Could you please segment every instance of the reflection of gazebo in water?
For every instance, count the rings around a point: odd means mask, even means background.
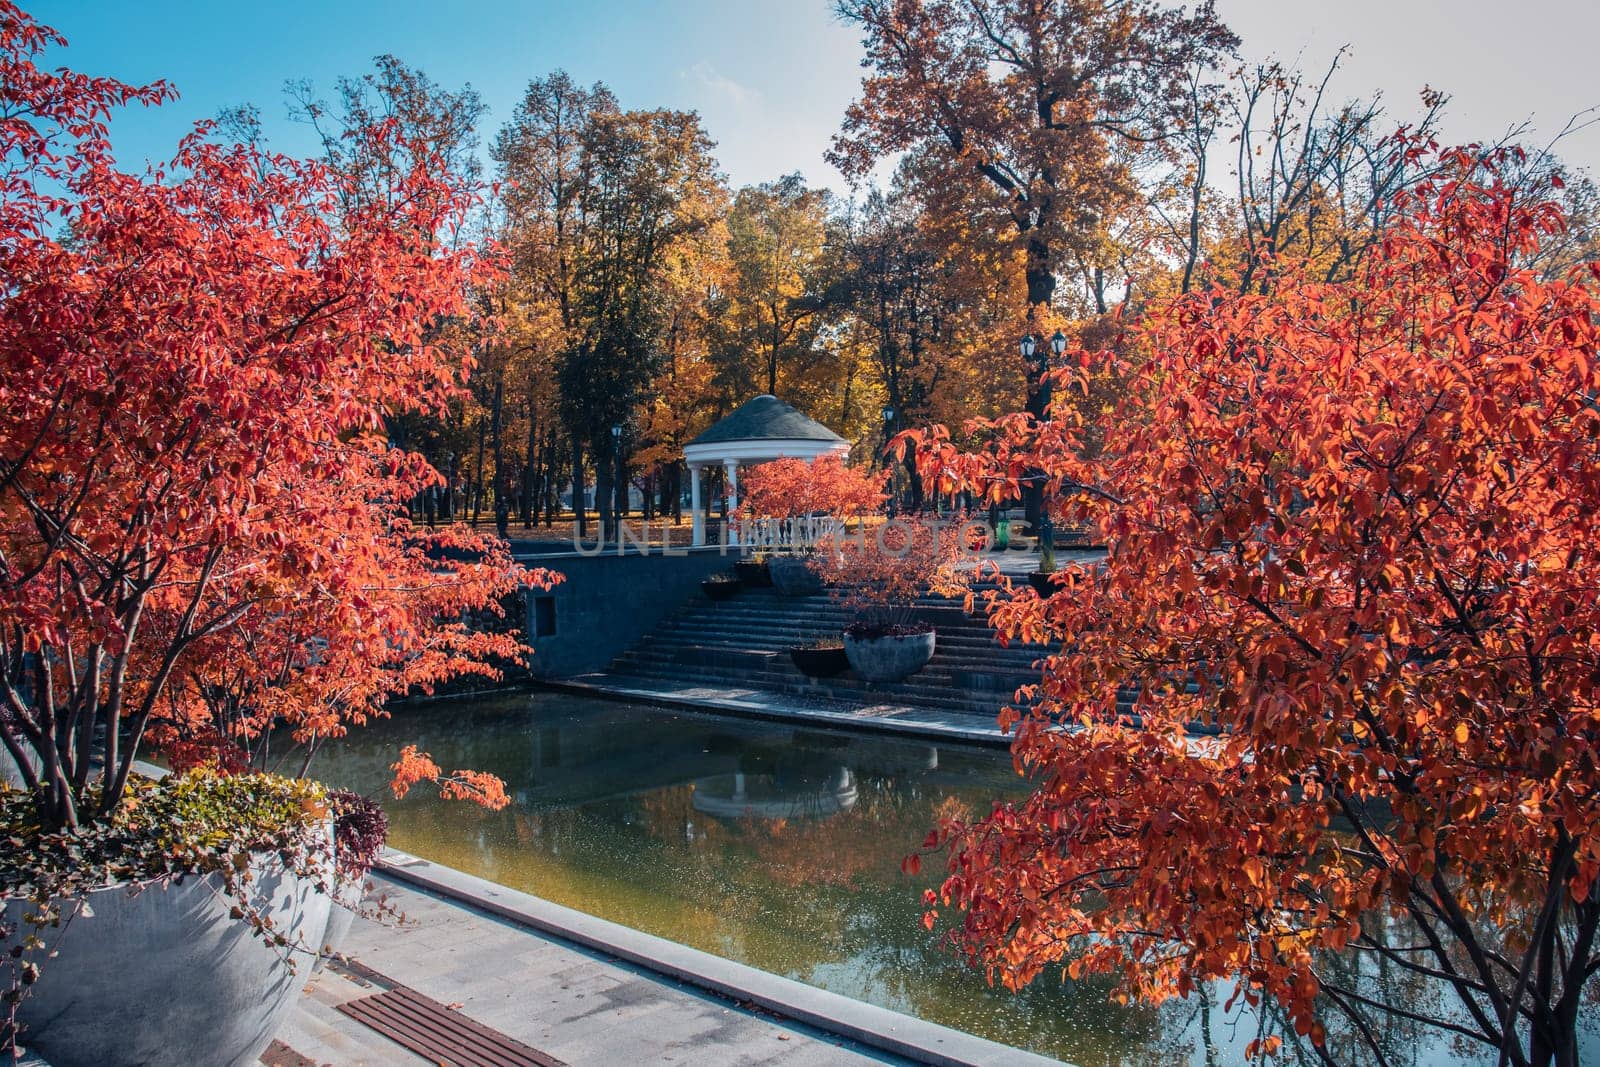
[[[683,453],[690,471],[694,545],[706,544],[701,494],[701,471],[704,466],[721,464],[726,473],[728,514],[732,515],[738,507],[737,473],[739,465],[785,458],[811,460],[821,456],[848,454],[849,444],[837,434],[773,396],[764,394],[748,401],[686,445]]]
[[[720,818],[747,818],[769,820],[831,816],[854,806],[858,798],[856,782],[850,768],[837,764],[822,775],[811,775],[793,778],[782,775],[735,773],[696,780],[691,804],[695,810]]]

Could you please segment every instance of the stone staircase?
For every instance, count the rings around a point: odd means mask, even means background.
[[[900,704],[993,717],[1004,704],[1014,703],[1016,690],[1039,679],[1036,661],[1047,651],[1041,646],[1000,647],[983,617],[967,615],[960,600],[929,596],[916,602],[917,617],[936,626],[936,655],[921,671],[899,683],[868,683],[849,671],[830,679],[810,679],[795,668],[787,652],[790,646],[838,636],[853,616],[826,596],[782,597],[770,589],[748,587],[726,601],[712,601],[699,594],[611,664],[605,678],[613,683],[683,684],[765,691],[854,705]]]

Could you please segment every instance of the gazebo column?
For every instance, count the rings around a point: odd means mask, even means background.
[[[734,459],[724,460],[724,468],[727,480],[727,504],[728,526],[726,537],[727,543],[733,545],[740,544],[737,532],[738,484],[737,479],[738,461]]]
[[[705,543],[704,514],[702,508],[701,485],[701,464],[691,463],[689,466],[691,485],[692,545],[702,547]]]

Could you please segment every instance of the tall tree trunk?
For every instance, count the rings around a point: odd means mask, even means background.
[[[471,509],[471,521],[475,527],[480,520],[483,501],[484,476],[487,424],[480,421],[478,429],[476,468]]]
[[[776,383],[779,353],[779,336],[778,311],[774,304],[769,309],[773,319],[773,325],[767,362],[768,368],[767,394],[777,396]]]
[[[531,528],[539,510],[538,492],[542,471],[539,461],[538,438],[538,420],[530,399],[526,445],[526,459],[523,475],[523,488],[519,518],[525,529]]]
[[[583,460],[582,438],[576,432],[571,435],[572,479],[572,499],[577,537],[582,538],[587,536],[587,518],[584,499]]]
[[[1200,253],[1200,236],[1206,176],[1206,153],[1200,151],[1195,158],[1196,167],[1190,186],[1190,206],[1188,230],[1188,242],[1180,288],[1181,293],[1188,293],[1192,288],[1194,276]]]
[[[511,490],[509,472],[506,467],[502,439],[504,388],[503,373],[497,376],[493,397],[491,430],[494,476],[494,511],[497,534],[502,540],[509,536],[509,513]]]
[[[559,503],[559,487],[557,442],[555,430],[553,426],[547,433],[544,451],[543,475],[544,507],[544,524],[547,529],[553,526]]]
[[[603,539],[611,539],[614,535],[614,502],[612,494],[614,475],[614,461],[601,447],[596,447],[595,478],[595,497],[598,520],[598,534]]]
[[[903,462],[907,477],[908,491],[908,509],[914,513],[922,509],[924,501],[924,494],[922,482],[916,466],[914,457],[909,451]]]
[[[1026,244],[1025,277],[1030,318],[1036,318],[1035,312],[1048,310],[1057,282],[1050,263],[1048,241],[1036,231],[1029,234]],[[1036,357],[1026,369],[1027,383],[1026,409],[1037,421],[1044,418],[1045,399],[1041,370],[1047,361],[1048,341],[1040,336],[1037,340]],[[1024,514],[1031,529],[1039,527],[1041,491],[1036,484],[1028,483],[1023,490]]]
[[[454,522],[455,514],[455,489],[459,475],[459,459],[452,451],[449,458],[444,486],[440,489],[439,506],[441,519],[446,522]]]
[[[1026,242],[1025,277],[1027,292],[1027,302],[1031,310],[1042,305],[1049,305],[1052,300],[1057,282],[1050,260],[1049,241],[1035,230],[1030,233]]]

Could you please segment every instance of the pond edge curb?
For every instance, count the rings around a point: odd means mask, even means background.
[[[796,723],[868,734],[909,736],[925,740],[1010,749],[1015,735],[1001,732],[997,726],[967,727],[909,718],[894,718],[742,700],[736,697],[682,696],[640,688],[567,679],[541,679],[532,681],[532,688],[672,709],[773,722]],[[972,715],[975,720],[986,721],[982,715]]]
[[[518,925],[612,957],[722,997],[774,1012],[788,1019],[877,1050],[938,1067],[1042,1067],[1062,1062],[834,993],[587,914],[397,850],[386,850],[375,869],[387,877]]]

